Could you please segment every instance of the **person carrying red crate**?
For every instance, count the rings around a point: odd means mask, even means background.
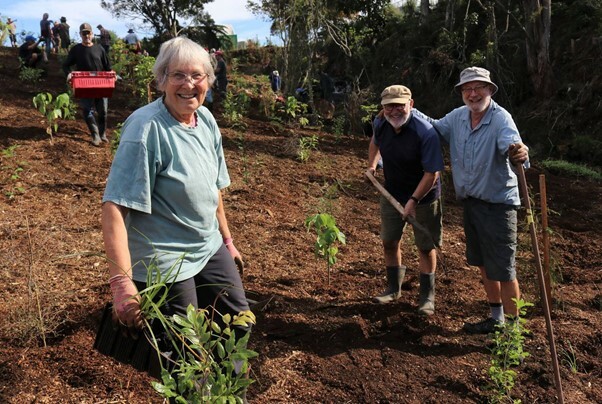
[[[109,59],[104,49],[99,45],[94,44],[93,39],[93,34],[91,25],[87,23],[80,24],[80,35],[82,39],[81,43],[76,45],[71,48],[63,65],[63,70],[67,77],[67,81],[71,82],[71,67],[75,65],[77,71],[111,71],[111,67]],[[98,147],[102,142],[108,142],[106,135],[106,121],[108,110],[108,98],[81,98],[79,102],[86,123],[90,131],[93,145]]]

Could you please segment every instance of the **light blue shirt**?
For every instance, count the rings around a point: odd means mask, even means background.
[[[514,143],[522,143],[518,130],[510,114],[495,102],[491,100],[490,106],[476,128],[471,128],[470,110],[465,105],[453,110],[441,119],[433,119],[414,109],[413,111],[431,122],[445,142],[449,143],[453,180],[457,199],[472,197],[492,203],[500,203],[519,206],[520,202],[517,177],[512,168],[508,156],[508,147]]]
[[[133,279],[145,282],[148,266],[155,263],[164,277],[171,271],[172,281],[181,281],[196,275],[223,244],[216,215],[219,190],[228,186],[230,181],[223,153],[221,134],[213,117],[205,107],[197,109],[198,123],[196,128],[185,127],[172,117],[160,99],[135,111],[126,121],[122,129],[121,140],[110,171],[103,199],[130,209],[126,221],[128,241],[133,267]]]

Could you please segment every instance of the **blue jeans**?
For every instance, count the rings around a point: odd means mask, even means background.
[[[108,98],[80,98],[79,104],[82,109],[82,113],[86,123],[92,135],[96,132],[101,136],[105,135],[106,125],[106,121],[108,110]],[[96,110],[97,119],[94,114]]]
[[[49,56],[51,52],[51,46],[52,40],[51,36],[47,36],[49,37],[43,37],[45,45],[45,48],[46,56]]]

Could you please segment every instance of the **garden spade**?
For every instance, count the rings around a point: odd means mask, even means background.
[[[404,214],[404,209],[400,203],[378,182],[370,170],[365,171],[366,176],[378,190],[391,204],[403,217]],[[416,220],[415,217],[407,216],[406,221],[412,225],[414,229],[428,236],[428,240],[433,240],[432,236],[429,231]],[[433,248],[437,248],[434,242],[433,243]]]

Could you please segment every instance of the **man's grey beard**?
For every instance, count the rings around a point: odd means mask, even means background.
[[[395,130],[399,129],[400,128],[407,122],[409,118],[409,114],[402,118],[392,118],[385,116],[385,118]]]

